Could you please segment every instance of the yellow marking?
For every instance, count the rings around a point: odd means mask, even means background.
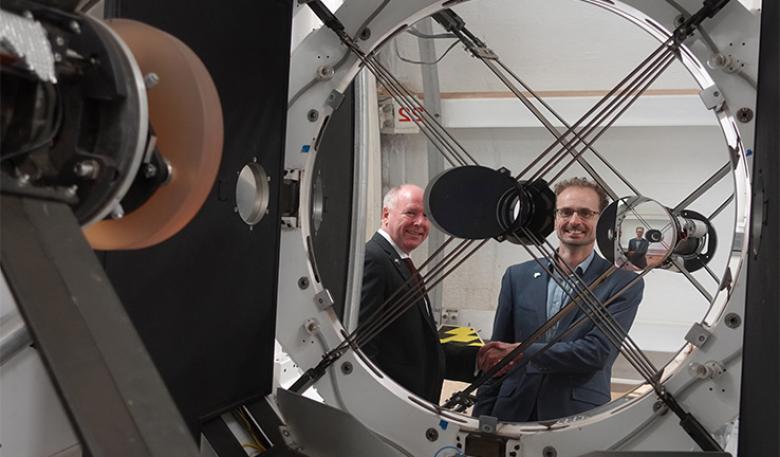
[[[451,343],[455,343],[466,344],[464,345],[479,347],[483,345],[479,336],[473,328],[467,327],[457,327],[446,331],[441,336],[440,341],[442,344]]]

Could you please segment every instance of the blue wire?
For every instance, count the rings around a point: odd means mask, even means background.
[[[448,449],[455,450],[455,454],[454,455],[450,457],[460,456],[464,456],[464,455],[461,451],[461,450],[454,446],[445,446],[441,448],[434,454],[434,456],[432,457],[438,457],[441,452]]]

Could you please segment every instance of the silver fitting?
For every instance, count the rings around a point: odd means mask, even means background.
[[[317,68],[317,79],[324,81],[332,79],[335,73],[333,66],[323,65]]]
[[[318,334],[320,329],[318,321],[315,319],[309,319],[304,322],[304,328],[309,335],[314,335]]]
[[[328,289],[324,289],[318,293],[314,297],[314,301],[318,308],[318,309],[323,310],[327,309],[333,306],[333,300],[331,295]]]
[[[153,72],[151,72],[147,74],[143,78],[145,86],[147,90],[152,88],[159,84],[160,79],[158,75]]]
[[[699,363],[690,363],[688,369],[690,374],[694,377],[700,379],[713,379],[718,377],[725,372],[725,368],[717,361],[708,361],[703,364]]]

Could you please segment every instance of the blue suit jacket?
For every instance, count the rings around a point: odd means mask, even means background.
[[[619,352],[591,321],[587,320],[569,335],[529,362],[511,373],[500,383],[483,386],[478,393],[473,415],[491,415],[501,420],[519,422],[532,420],[531,414],[536,408],[536,420],[544,420],[574,415],[610,401],[611,367]],[[521,342],[546,321],[546,303],[549,272],[534,261],[530,261],[509,267],[503,277],[498,307],[495,317],[492,340],[508,342]],[[606,308],[627,332],[635,317],[645,284],[640,280]],[[593,291],[602,304],[637,276],[633,273],[617,270]],[[582,278],[588,285],[611,265],[597,254]],[[559,334],[585,314],[579,308],[560,320],[558,327]],[[544,346],[544,341],[531,344],[524,354],[527,358]]]

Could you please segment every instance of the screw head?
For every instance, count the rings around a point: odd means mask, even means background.
[[[332,78],[334,76],[335,72],[334,68],[332,66],[324,65],[320,66],[317,70],[317,74],[318,78],[324,80],[328,80]]]
[[[319,113],[316,109],[312,109],[308,111],[307,115],[307,119],[311,122],[316,122],[319,117]]]
[[[438,431],[434,428],[433,429],[432,427],[427,429],[425,433],[426,439],[432,442],[437,440],[439,436],[439,435]]]
[[[74,174],[80,178],[89,179],[96,179],[99,173],[100,167],[99,163],[93,159],[88,159],[77,162],[74,166]]]
[[[352,373],[354,368],[351,362],[347,361],[341,364],[341,370],[344,375],[349,375]]]
[[[724,318],[724,322],[727,327],[734,329],[738,328],[742,322],[742,318],[738,314],[734,313],[728,313]]]
[[[557,451],[554,447],[550,446],[545,446],[547,447],[543,448],[542,453],[543,457],[557,457]]]
[[[358,36],[359,39],[364,41],[369,39],[371,36],[371,31],[368,27],[364,27],[360,32]]]
[[[80,34],[81,32],[80,24],[77,21],[73,20],[69,22],[69,27],[72,32],[76,34]]]
[[[144,165],[143,170],[143,174],[145,178],[150,179],[156,176],[158,172],[157,166],[152,163],[148,163]]]
[[[146,89],[150,89],[154,87],[158,84],[160,80],[159,76],[155,73],[154,72],[150,72],[144,76],[144,82]]]
[[[746,123],[751,121],[753,118],[753,111],[748,108],[744,107],[740,109],[739,109],[736,114],[737,120],[742,123]]]
[[[304,276],[305,277],[300,277],[297,282],[298,286],[301,290],[304,290],[308,288],[310,284],[309,278]]]

